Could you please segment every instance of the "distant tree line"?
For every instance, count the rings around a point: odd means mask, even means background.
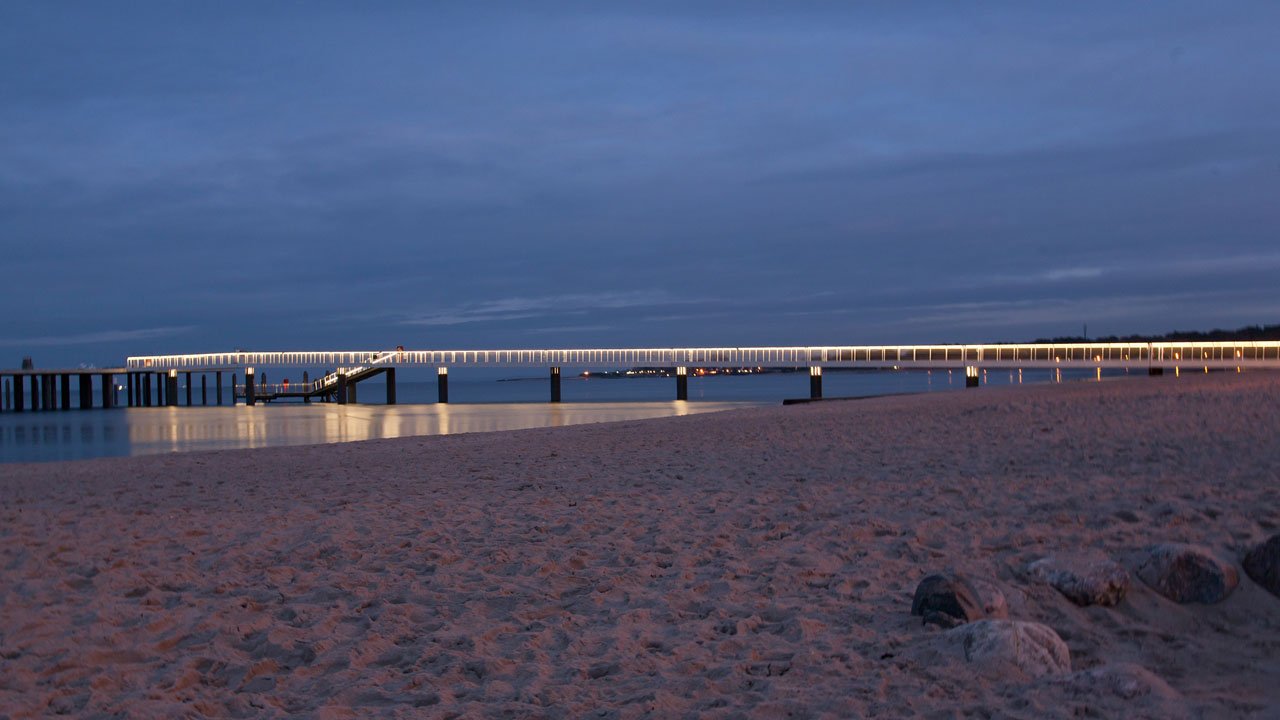
[[[1162,335],[1154,336],[1147,335],[1109,336],[1086,338],[1082,336],[1068,336],[1037,339],[1031,342],[1038,344],[1051,343],[1083,343],[1087,342],[1110,343],[1133,342],[1216,342],[1239,341],[1267,341],[1280,340],[1280,324],[1246,326],[1233,330],[1215,329],[1208,331],[1173,331]]]

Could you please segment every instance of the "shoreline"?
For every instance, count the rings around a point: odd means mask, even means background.
[[[1195,542],[1229,558],[1279,530],[1280,378],[1270,372],[908,394],[595,424],[303,446],[0,465],[0,709],[17,719],[62,709],[75,713],[311,715],[330,717],[464,713],[556,717],[603,711],[617,717],[705,715],[920,716],[985,708],[1024,717],[1258,715],[1279,704],[1280,600],[1242,575],[1236,591],[1218,605],[1174,605],[1134,577],[1127,598],[1115,607],[1078,607],[1024,571],[1030,562],[1053,553],[1098,549],[1125,564],[1154,542]],[[969,663],[940,630],[909,614],[916,582],[944,569],[969,574],[1000,588],[1012,617],[1051,626],[1071,650],[1071,672],[1031,679]],[[1080,685],[1088,672],[1121,665],[1139,666],[1160,680],[1132,694]]]

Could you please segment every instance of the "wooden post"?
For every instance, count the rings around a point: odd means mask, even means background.
[[[687,367],[676,367],[677,394],[676,401],[688,401],[688,380]]]
[[[92,375],[88,374],[80,374],[78,378],[79,382],[79,405],[80,409],[91,409],[93,401],[92,384]]]
[[[561,403],[561,367],[550,367],[550,403]]]
[[[437,367],[438,379],[438,403],[449,403],[448,380],[448,367]]]
[[[178,374],[175,368],[169,372],[165,378],[166,389],[165,391],[166,405],[172,407],[178,406],[179,402],[178,383],[179,385]]]
[[[820,399],[823,397],[822,386],[822,366],[810,366],[810,399]]]
[[[980,382],[979,372],[977,366],[965,366],[966,384],[966,388],[972,388],[979,387]]]
[[[385,370],[386,380],[386,405],[397,405],[396,388],[396,370],[393,366]]]
[[[255,381],[253,368],[246,368],[245,383],[244,382],[245,391],[245,404],[248,406],[254,406],[256,403],[255,390]]]

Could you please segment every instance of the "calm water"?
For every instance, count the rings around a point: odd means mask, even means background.
[[[546,377],[498,380],[450,380],[450,405],[435,404],[435,382],[398,382],[398,406],[385,406],[385,386],[371,382],[360,384],[358,405],[281,403],[231,407],[228,394],[224,406],[0,413],[0,462],[36,462],[200,450],[313,444],[409,436],[492,431],[662,417],[766,404],[809,395],[807,372],[748,376],[690,377],[688,402],[674,402],[674,378],[636,378],[618,379],[567,377],[562,380],[562,404],[551,405]],[[963,389],[963,372],[826,372],[823,383],[825,397],[861,396]],[[991,372],[984,380],[989,384],[1052,382],[1050,372]],[[193,387],[195,403],[201,402],[198,375]],[[1063,379],[1083,379],[1082,374]]]

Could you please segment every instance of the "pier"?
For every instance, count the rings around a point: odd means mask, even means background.
[[[549,374],[548,402],[561,402],[561,370],[642,367],[671,368],[676,400],[687,400],[690,368],[791,368],[808,371],[810,399],[821,399],[823,368],[888,368],[908,370],[952,370],[964,372],[966,387],[980,387],[982,372],[998,369],[1080,371],[1124,370],[1157,374],[1219,370],[1280,369],[1280,341],[1212,342],[742,347],[559,349],[305,351],[233,352],[131,356],[121,368],[0,370],[0,412],[71,410],[73,378],[77,384],[78,408],[210,406],[209,389],[213,389],[214,405],[224,404],[224,378],[230,382],[232,404],[283,401],[357,403],[359,383],[380,375],[385,380],[385,403],[396,404],[396,368],[435,368],[438,403],[449,403],[449,368],[491,367],[542,368]],[[267,383],[267,369],[333,368],[312,380],[304,370],[302,383]],[[114,383],[119,376],[126,378],[123,387]],[[194,393],[198,374],[199,394]]]

